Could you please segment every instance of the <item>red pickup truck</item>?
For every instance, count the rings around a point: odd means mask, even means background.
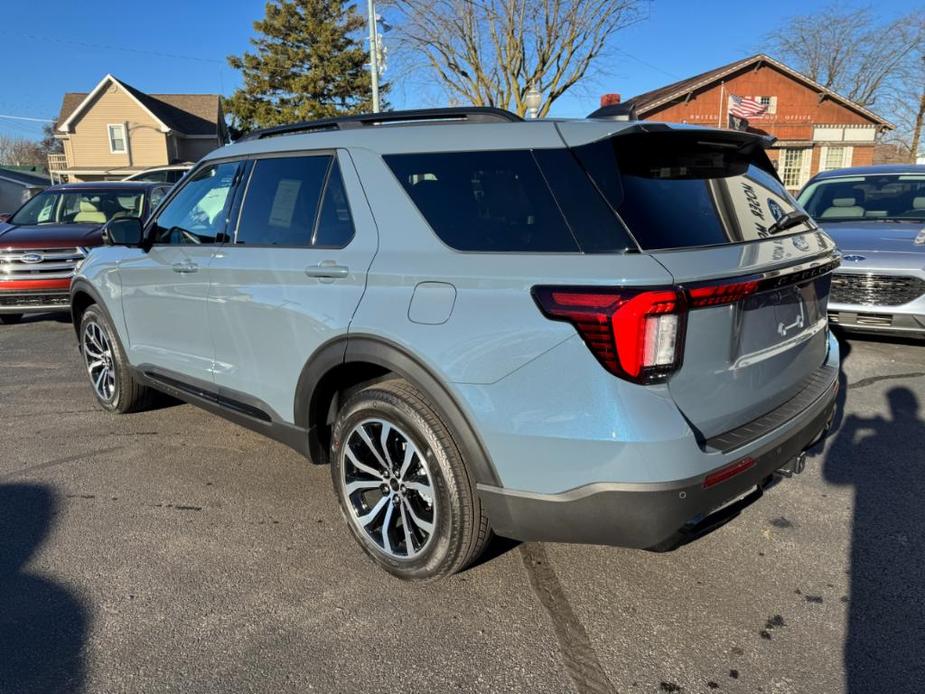
[[[67,310],[69,306],[69,285],[76,266],[94,246],[100,245],[102,226],[111,219],[122,217],[146,217],[167,193],[170,184],[145,182],[98,182],[62,184],[48,188],[28,201],[15,213],[0,215],[0,324],[18,323],[23,314]]]

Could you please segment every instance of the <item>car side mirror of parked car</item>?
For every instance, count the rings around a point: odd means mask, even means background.
[[[109,246],[119,245],[130,246],[138,246],[142,243],[143,231],[142,223],[139,219],[126,217],[112,220],[105,224],[102,231],[103,243]]]

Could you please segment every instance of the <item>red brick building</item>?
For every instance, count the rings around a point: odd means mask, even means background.
[[[602,98],[602,111],[640,119],[728,127],[731,95],[749,97],[767,105],[766,113],[748,119],[748,130],[774,135],[778,140],[769,153],[788,189],[797,190],[818,171],[873,164],[876,135],[894,126],[878,115],[813,81],[805,76],[768,56],[759,54],[640,95],[620,104],[618,95],[607,95]]]

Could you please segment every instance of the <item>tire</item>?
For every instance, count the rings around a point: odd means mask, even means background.
[[[97,305],[92,305],[85,310],[81,319],[79,333],[80,350],[94,394],[100,406],[108,411],[122,414],[141,410],[146,407],[149,397],[149,389],[135,380],[115,330],[105,312]]]
[[[20,322],[23,318],[23,314],[0,314],[0,323],[8,325],[16,324]]]
[[[337,414],[332,438],[331,463],[332,479],[343,516],[356,540],[377,565],[403,580],[432,581],[462,570],[481,554],[491,534],[472,480],[450,430],[420,391],[405,381],[396,379],[376,384],[350,396]],[[384,430],[386,446],[382,444]]]

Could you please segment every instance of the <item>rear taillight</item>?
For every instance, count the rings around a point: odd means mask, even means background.
[[[685,288],[674,287],[668,288],[533,287],[534,300],[548,318],[572,323],[599,362],[611,373],[634,382],[649,384],[663,381],[681,366],[687,311],[733,304],[761,290],[760,282],[755,280],[704,285]]]
[[[759,288],[759,281],[749,281],[726,284],[699,286],[688,289],[689,308],[693,309],[733,303],[757,292]]]
[[[620,289],[535,287],[533,293],[535,301],[546,316],[552,319],[570,322],[577,330],[595,356],[606,369],[617,376],[641,383],[653,383],[663,380],[680,365],[680,348],[683,336],[683,296],[677,289],[635,290]]]

